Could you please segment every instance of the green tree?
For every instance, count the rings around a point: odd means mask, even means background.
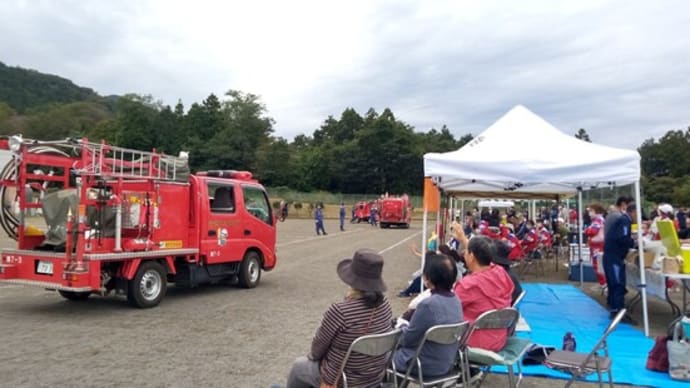
[[[211,137],[208,145],[209,163],[219,168],[245,169],[255,171],[257,166],[257,153],[260,147],[269,142],[270,136],[273,131],[274,120],[266,115],[266,107],[260,100],[259,96],[230,89],[226,94],[227,99],[222,102],[222,128]]]
[[[0,101],[0,123],[1,123],[6,120],[15,115],[16,115],[16,111],[10,106],[6,103]]]
[[[261,180],[264,185],[275,187],[278,186],[289,186],[293,178],[293,174],[291,167],[290,147],[286,139],[278,137],[262,145],[257,152],[257,177]]]
[[[129,94],[119,99],[116,105],[116,133],[115,138],[118,145],[122,147],[143,150],[151,150],[157,146],[162,135],[159,132],[155,125],[161,104],[154,101],[152,96],[148,95],[144,96]]]
[[[70,136],[83,136],[87,134],[100,122],[109,118],[112,114],[104,105],[94,102],[75,102],[67,104],[54,104],[46,107],[42,110],[32,115],[27,116],[24,128],[22,132],[28,138],[47,140],[63,139]]]

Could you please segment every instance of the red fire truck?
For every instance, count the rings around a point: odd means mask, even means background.
[[[409,228],[411,220],[411,216],[412,210],[408,195],[403,195],[399,197],[387,197],[381,200],[380,215],[380,228],[389,228],[392,224],[403,228]]]
[[[368,222],[371,214],[371,204],[364,201],[359,201],[355,206],[354,218],[350,221],[358,223],[363,222]]]
[[[156,306],[164,296],[169,282],[185,287],[228,281],[250,289],[259,284],[262,270],[269,271],[275,267],[276,222],[264,188],[246,171],[215,170],[190,174],[186,158],[122,148],[102,143],[91,143],[86,140],[32,141],[14,136],[0,140],[0,148],[10,150],[14,158],[0,173],[0,196],[4,203],[16,201],[15,211],[4,205],[0,214],[0,224],[8,235],[17,241],[17,249],[1,249],[0,281],[56,290],[68,300],[83,300],[94,294],[125,294],[130,304],[142,308]],[[27,215],[41,208],[46,228],[29,224],[43,222]]]

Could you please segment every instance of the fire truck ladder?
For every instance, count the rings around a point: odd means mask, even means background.
[[[35,155],[58,156],[73,161],[76,174],[98,176],[106,178],[145,179],[186,182],[190,172],[187,158],[169,156],[159,153],[142,151],[113,146],[103,143],[90,143],[85,139],[79,140],[71,139],[52,141],[41,141],[19,138],[23,146],[22,151],[15,153],[13,157],[0,171],[0,199],[3,205],[0,209],[0,225],[9,237],[16,240],[18,236],[18,225],[22,222],[9,206],[3,204],[13,203],[18,196],[24,194],[24,188],[17,187],[20,170],[25,169],[27,161],[23,161],[22,153]],[[52,172],[48,172],[43,179],[55,181],[60,178],[51,176]],[[39,177],[33,175],[31,179],[35,182]],[[63,170],[63,175],[69,173]],[[19,209],[20,213],[26,209]]]
[[[113,146],[105,144],[84,143],[84,148],[82,152],[83,168],[77,172],[81,174],[130,179],[148,179],[170,181],[186,181],[189,174],[189,168],[186,158],[170,156],[154,152],[142,151]]]

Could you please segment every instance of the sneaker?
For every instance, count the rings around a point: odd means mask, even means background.
[[[397,296],[402,298],[406,298],[411,297],[411,294],[403,291],[399,292]]]

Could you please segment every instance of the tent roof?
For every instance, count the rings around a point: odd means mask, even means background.
[[[470,142],[458,150],[445,153],[428,153],[424,155],[424,176],[435,178],[443,191],[479,198],[494,197],[517,199],[540,198],[552,198],[571,195],[580,187],[584,190],[615,184],[619,185],[634,183],[640,179],[640,157],[637,152],[589,143],[562,132],[523,106],[519,104]]]

